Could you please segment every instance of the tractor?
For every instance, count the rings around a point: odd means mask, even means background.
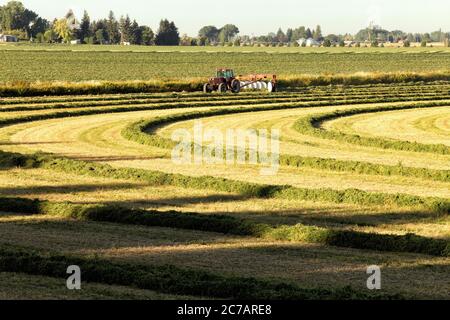
[[[216,77],[210,78],[208,82],[204,84],[203,89],[204,93],[209,93],[216,91],[223,93],[230,91],[233,93],[239,93],[243,89],[266,89],[270,92],[275,92],[277,87],[277,79],[276,75],[261,74],[244,76],[240,75],[236,77],[232,69],[222,68],[224,69],[218,69],[217,72]]]

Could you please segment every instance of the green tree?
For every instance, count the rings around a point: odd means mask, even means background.
[[[42,33],[38,33],[35,37],[35,41],[38,43],[44,43],[45,41],[44,34]]]
[[[29,24],[29,33],[32,37],[36,37],[40,32],[42,34],[51,27],[49,21],[40,17],[37,17],[36,19]]]
[[[79,38],[81,42],[85,42],[85,39],[91,36],[91,25],[90,18],[86,10],[85,10],[81,21],[80,26],[78,33],[78,38]]]
[[[204,38],[208,39],[210,43],[217,42],[220,31],[217,27],[213,26],[205,26],[201,28],[198,33],[199,38]]]
[[[292,37],[293,39],[293,29],[289,28],[288,28],[286,32],[286,36],[287,42],[291,42],[293,41]]]
[[[205,46],[209,44],[210,43],[208,38],[204,36],[203,37],[199,37],[198,41],[198,45],[201,46]]]
[[[57,40],[57,36],[53,29],[48,29],[44,34],[44,41],[48,43],[52,43]]]
[[[131,44],[141,44],[142,42],[142,30],[136,20],[133,20],[130,30],[130,40]]]
[[[285,34],[281,28],[279,28],[276,35],[276,39],[279,43],[283,43],[287,42],[287,38]]]
[[[120,37],[120,42],[123,43],[127,42],[131,42],[131,21],[128,15],[124,18],[123,16],[120,20],[119,26],[121,38]]]
[[[322,34],[321,26],[319,25],[317,25],[315,30],[313,34],[313,36],[314,40],[319,41],[321,41],[323,39]]]
[[[302,38],[306,38],[306,28],[303,26],[300,27],[295,29],[294,28],[292,36],[291,41],[296,41]]]
[[[180,45],[183,46],[191,46],[192,42],[192,38],[187,35],[188,34],[183,34],[180,40]]]
[[[324,43],[323,44],[324,47],[331,47],[332,44],[330,39],[325,39]]]
[[[120,42],[121,38],[119,27],[119,23],[116,19],[112,10],[111,12],[110,10],[109,15],[106,24],[106,32],[108,33],[108,37],[107,37],[110,44],[117,44]]]
[[[140,27],[142,35],[142,40],[140,44],[145,45],[152,45],[154,40],[154,33],[152,29],[150,27],[146,26],[142,26]]]
[[[179,33],[177,28],[174,23],[175,22],[170,22],[166,19],[160,21],[160,24],[155,40],[156,45],[166,45],[170,46],[179,45],[180,41]]]
[[[104,44],[106,40],[107,36],[107,34],[106,30],[102,29],[97,29],[95,32],[95,42],[99,44]]]
[[[0,30],[8,31],[13,30],[19,30],[25,32],[29,36],[34,36],[38,33],[44,32],[49,26],[49,24],[47,20],[41,18],[34,12],[25,8],[23,4],[19,1],[10,1],[4,6],[0,6]]]
[[[224,43],[231,41],[239,32],[239,28],[232,24],[227,24],[220,29],[219,37],[219,41],[223,43]]]
[[[23,17],[25,12],[25,8],[20,1],[9,1],[6,5],[2,7],[0,21],[1,22],[0,27],[2,30],[6,30],[23,29],[25,26],[23,22]]]
[[[340,39],[341,40],[339,36],[334,34],[330,34],[325,37],[325,40],[329,40],[332,43],[338,43]]]

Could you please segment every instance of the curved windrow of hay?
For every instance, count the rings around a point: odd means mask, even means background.
[[[349,134],[357,134],[366,136],[387,138],[427,144],[437,144],[450,145],[450,105],[445,108],[415,109],[411,110],[393,111],[383,113],[371,114],[366,114],[342,118],[327,122],[321,126],[328,130],[335,130]]]
[[[41,150],[47,152],[75,156],[79,159],[107,159],[111,156],[114,160],[106,162],[115,166],[132,167],[143,169],[150,168],[171,173],[199,176],[199,171],[197,167],[189,165],[174,168],[168,156],[168,151],[156,150],[131,143],[121,137],[120,133],[123,129],[124,124],[151,114],[150,110],[141,113],[135,112],[118,113],[107,115],[76,118],[62,122],[53,120],[42,123],[35,129],[33,123],[31,127],[16,133],[11,138],[12,142],[34,151]],[[432,196],[447,197],[448,186],[444,183],[427,183],[417,186],[407,179],[398,183],[397,179],[347,175],[339,173],[334,174],[330,172],[325,176],[313,170],[306,170],[302,168],[282,168],[277,178],[277,185],[291,185],[297,187],[344,189],[360,189],[372,192],[401,192],[428,197]],[[204,165],[205,171],[212,175],[234,180],[250,181],[256,183],[269,184],[271,179],[257,175],[258,168],[250,166],[230,168],[224,165]],[[244,105],[241,111],[279,109],[287,108],[290,112],[297,108],[301,111],[309,105],[292,103],[284,104],[278,104],[274,103],[255,108],[251,104],[248,108]],[[177,113],[177,110],[155,111],[155,116],[163,116]],[[219,109],[219,113],[235,113],[232,108]],[[201,113],[200,109],[188,109],[195,119],[197,112]],[[129,107],[125,106],[120,111],[129,111]],[[55,113],[59,117],[63,112],[59,111]],[[237,106],[241,106],[242,102],[238,99]],[[77,111],[73,111],[71,115],[77,115]],[[242,170],[246,170],[246,175],[242,175]],[[94,110],[101,113],[105,110]],[[161,149],[157,144],[154,148]],[[327,107],[331,110],[336,107]],[[246,120],[245,116],[240,118]]]
[[[56,255],[45,256],[25,248],[18,254],[18,248],[0,247],[4,272],[20,266],[21,272],[60,277],[57,273],[49,274],[47,266],[57,261],[80,262],[94,275],[96,271],[88,257],[95,255],[102,258],[100,265],[110,278],[92,279],[114,285],[123,285],[123,278],[113,276],[118,269],[140,288],[175,295],[233,297],[240,291],[245,298],[354,297],[371,298],[357,290],[343,291],[345,284],[361,289],[356,274],[347,270],[360,270],[369,258],[378,261],[381,250],[387,277],[400,280],[389,286],[388,293],[406,292],[418,296],[441,297],[446,293],[434,284],[423,288],[410,283],[411,276],[432,280],[438,274],[445,279],[449,248],[448,207],[450,185],[448,155],[389,149],[354,144],[297,130],[296,125],[299,119],[357,109],[400,107],[421,103],[425,111],[443,108],[449,99],[447,84],[434,83],[425,85],[388,85],[344,87],[308,87],[298,91],[271,95],[249,92],[238,95],[168,94],[127,94],[123,95],[17,98],[0,101],[0,167],[0,189],[5,197],[0,200],[0,210],[15,212],[0,218],[4,243],[28,247],[37,236],[42,240],[36,248]],[[192,131],[193,121],[202,120],[204,126],[221,129],[281,128],[281,169],[275,177],[259,176],[260,165],[174,165],[171,160],[171,132],[182,127]],[[160,264],[171,265],[172,281],[179,282],[188,277],[204,280],[166,288],[154,284],[168,276]],[[426,134],[432,135],[446,128],[446,121],[433,120],[434,126]],[[420,117],[410,123],[417,131],[431,121]],[[153,274],[152,283],[135,277],[137,271]],[[227,284],[211,291],[206,288],[217,281]],[[338,275],[333,272],[309,273],[323,268],[340,270]],[[273,285],[264,278],[279,279],[284,283]],[[271,261],[283,261],[283,272]],[[84,240],[74,245],[69,242],[75,237]],[[347,257],[336,266],[336,257]],[[432,266],[430,271],[421,267],[423,263]],[[392,263],[409,269],[388,267]]]

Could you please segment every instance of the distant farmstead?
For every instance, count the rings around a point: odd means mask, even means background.
[[[12,35],[6,35],[0,34],[0,42],[18,42],[18,38],[16,36]]]
[[[320,42],[315,40],[312,38],[304,39],[306,38],[302,38],[297,41],[299,45],[300,46],[313,47],[317,47],[321,45],[321,43]]]

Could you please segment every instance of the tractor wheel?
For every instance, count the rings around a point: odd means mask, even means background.
[[[269,82],[268,85],[268,89],[269,93],[276,92],[277,90],[277,85],[271,82]]]
[[[236,94],[240,92],[241,88],[240,81],[236,79],[234,79],[231,83],[231,89],[232,93],[236,93]]]
[[[225,83],[221,83],[218,87],[218,91],[221,93],[226,93],[227,89],[227,84]]]
[[[203,88],[203,92],[206,93],[211,93],[212,91],[212,89],[209,83],[205,83],[207,84],[204,84]]]
[[[278,91],[278,87],[277,84],[274,84],[273,87],[272,92],[277,92]]]

